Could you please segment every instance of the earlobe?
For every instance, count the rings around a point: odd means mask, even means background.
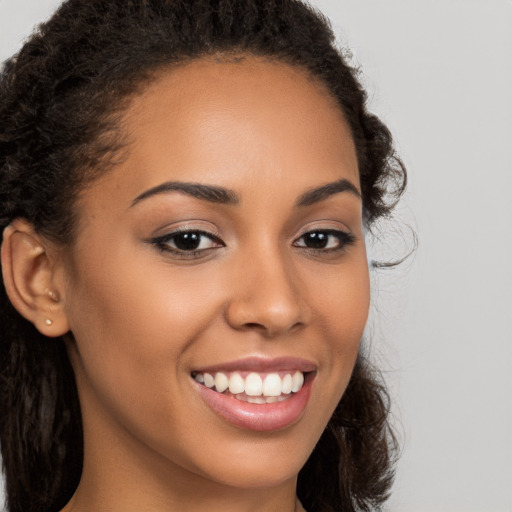
[[[50,337],[60,336],[69,331],[69,324],[63,306],[62,293],[58,288],[58,283],[54,282],[54,262],[41,236],[36,233],[32,225],[21,219],[17,219],[4,229],[1,253],[3,279],[8,297],[17,311],[28,320],[43,334]]]

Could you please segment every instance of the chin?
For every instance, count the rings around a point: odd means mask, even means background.
[[[224,486],[242,489],[254,489],[275,488],[291,480],[295,480],[300,470],[305,462],[299,461],[294,465],[284,457],[277,459],[268,457],[264,461],[260,460],[250,461],[245,460],[226,468],[218,468],[209,478]]]

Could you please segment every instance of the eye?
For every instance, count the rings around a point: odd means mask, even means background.
[[[327,229],[325,230],[315,230],[305,233],[299,238],[294,241],[294,246],[320,251],[334,251],[342,249],[346,246],[355,243],[355,237],[351,234],[341,230]]]
[[[181,255],[186,257],[197,255],[202,252],[207,250],[225,246],[217,236],[207,232],[199,230],[178,230],[154,239],[150,241],[162,250]]]

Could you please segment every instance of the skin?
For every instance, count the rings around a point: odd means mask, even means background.
[[[20,220],[4,234],[3,261],[12,263],[28,246],[40,244],[39,280],[29,288],[19,270],[4,278],[14,304],[47,336],[60,336],[70,329],[68,349],[76,376],[82,410],[85,440],[84,472],[77,492],[64,511],[107,510],[111,512],[228,511],[251,512],[300,510],[295,497],[297,474],[309,456],[346,387],[354,365],[368,312],[369,288],[360,196],[349,191],[335,193],[308,206],[296,207],[299,197],[314,188],[346,178],[360,191],[357,161],[352,137],[339,107],[323,86],[298,68],[248,57],[238,63],[200,60],[164,73],[128,106],[122,125],[130,140],[128,157],[84,191],[78,204],[78,234],[71,248],[55,250]],[[317,368],[308,405],[297,422],[279,431],[257,432],[234,426],[214,412],[202,399],[190,374],[195,369],[251,356],[273,357],[294,356],[313,362]],[[217,204],[176,191],[153,195],[132,204],[146,190],[172,180],[225,187],[240,196],[239,204]],[[203,239],[205,250],[186,256],[158,246],[151,241],[178,228],[197,229],[214,234]],[[305,246],[304,232],[341,229],[354,237],[353,243],[344,246],[331,234],[329,249],[320,250]],[[25,286],[24,300],[14,297]],[[36,296],[29,310],[23,306]],[[44,324],[50,314],[52,325]]]

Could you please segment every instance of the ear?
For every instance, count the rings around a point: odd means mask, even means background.
[[[14,307],[21,315],[32,323],[44,336],[55,337],[60,336],[69,331],[69,323],[64,310],[64,293],[63,282],[59,282],[56,273],[57,264],[52,254],[49,243],[36,233],[32,225],[23,219],[17,219],[4,229],[1,251],[1,258],[3,278],[7,294]]]

